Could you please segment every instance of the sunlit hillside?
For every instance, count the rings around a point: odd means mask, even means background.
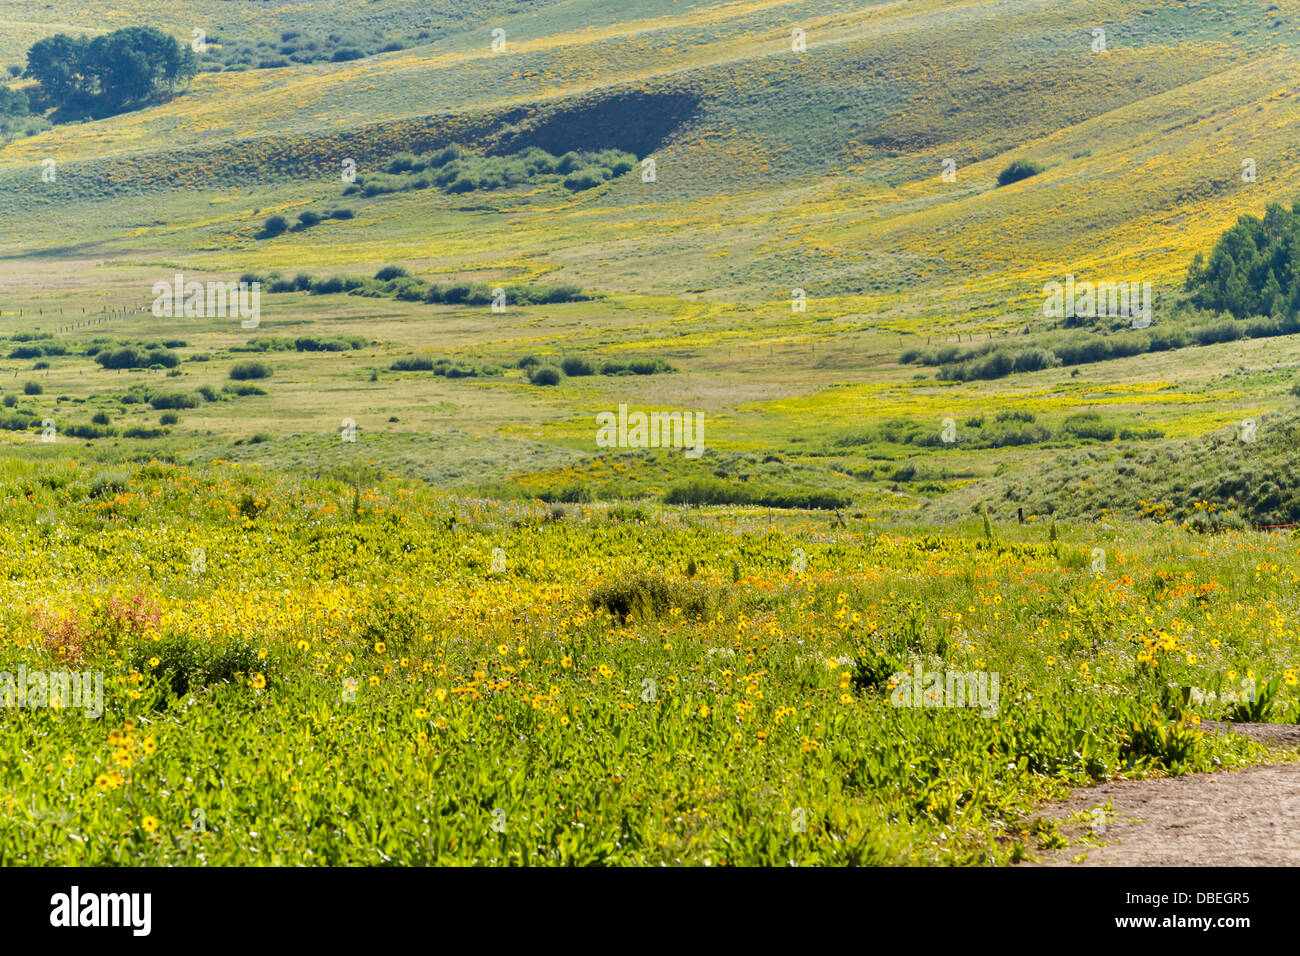
[[[362,333],[373,347],[327,364],[315,352],[281,357],[274,408],[253,415],[197,409],[184,446],[190,454],[293,460],[342,412],[383,417],[386,440],[404,444],[429,427],[530,442],[537,456],[514,474],[532,488],[573,477],[554,469],[591,456],[590,416],[624,398],[704,408],[715,421],[712,448],[800,458],[812,477],[868,499],[918,454],[928,492],[956,486],[1006,461],[1052,457],[1041,442],[990,452],[954,449],[945,457],[842,433],[861,419],[927,422],[1013,407],[1054,420],[1081,408],[1101,408],[1116,427],[1172,437],[1207,433],[1242,417],[1291,407],[1279,386],[1249,395],[1215,382],[1215,370],[1291,362],[1290,337],[1028,371],[991,382],[946,383],[898,359],[909,349],[983,342],[1030,348],[1057,325],[1042,313],[1044,283],[1065,278],[1153,283],[1158,324],[1177,295],[1189,261],[1240,215],[1292,197],[1300,155],[1294,145],[1298,3],[780,2],[545,3],[368,5],[356,43],[396,38],[392,52],[259,68],[204,53],[199,74],[176,96],[104,119],[62,124],[0,148],[0,325],[26,330],[32,310],[105,316],[113,336],[148,337],[158,326],[142,309],[160,276],[367,275],[396,262],[427,282],[578,286],[588,303],[523,307],[481,323],[478,308],[301,292],[266,296],[267,334]],[[343,169],[370,176],[404,152],[425,153],[453,142],[478,155],[618,149],[655,164],[576,192],[550,180],[490,191],[449,193],[436,189],[349,195]],[[510,366],[529,353],[661,356],[678,370],[666,379],[574,379],[548,391],[509,375],[497,380],[355,382],[411,352]],[[152,19],[184,40],[196,29],[264,63],[331,26],[329,4],[168,3]],[[49,24],[38,5],[9,0],[0,10],[24,29],[6,36],[3,59],[15,60],[42,29],[102,31],[131,19],[115,7],[86,4],[64,24]],[[198,349],[240,347],[241,330],[179,320],[168,330]],[[260,238],[263,220],[345,205],[352,218]],[[94,396],[84,365],[57,360],[43,374],[74,403]],[[1042,168],[1031,178],[999,187],[998,173],[1020,158]],[[277,436],[276,448],[232,444],[258,430]]]
[[[0,865],[594,865],[1017,864],[1098,847],[1112,801],[1066,813],[1092,787],[1196,777],[1227,804],[1239,782],[1278,773],[1299,722],[1300,328],[1300,0],[491,0],[0,2],[0,832]],[[17,704],[10,671],[97,679],[99,699]],[[1205,824],[1223,855],[1256,843],[1226,833]],[[1145,848],[1186,838],[1180,817]],[[1161,802],[1171,816],[1208,800]]]

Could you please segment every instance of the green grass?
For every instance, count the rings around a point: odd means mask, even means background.
[[[668,508],[646,524],[579,505],[558,516],[529,506],[495,505],[393,483],[309,481],[226,466],[190,470],[157,463],[107,472],[94,467],[10,462],[0,468],[0,496],[15,521],[0,529],[0,549],[12,563],[0,590],[36,601],[4,601],[5,669],[102,671],[103,718],[28,706],[10,709],[0,727],[4,814],[0,856],[6,864],[361,864],[488,863],[624,864],[999,863],[1033,855],[1047,839],[1027,824],[1035,804],[1074,783],[1225,768],[1269,757],[1258,745],[1199,733],[1195,720],[1226,714],[1223,696],[1182,704],[1166,685],[1231,690],[1247,670],[1275,693],[1255,716],[1295,720],[1294,649],[1237,608],[1290,617],[1297,609],[1276,585],[1294,570],[1294,556],[1277,537],[1223,535],[1210,555],[1186,533],[1124,525],[1106,532],[1107,574],[1087,572],[1096,527],[1061,525],[1056,543],[1031,532],[991,542],[968,529],[882,536],[856,521],[830,535],[792,524],[738,533],[725,511],[699,521]],[[998,674],[996,712],[897,706],[889,677],[922,671]],[[1178,635],[1188,601],[1207,624],[1206,635]]]
[[[5,661],[50,661],[35,610],[89,640],[86,659],[112,673],[103,722],[18,710],[1,720],[0,862],[180,863],[591,862],[610,863],[1010,862],[1037,850],[1025,814],[1072,783],[1227,767],[1268,756],[1253,746],[1196,734],[1193,719],[1228,715],[1217,703],[1185,716],[1167,689],[1282,679],[1269,720],[1295,720],[1291,539],[1248,529],[1300,520],[1292,452],[1300,335],[1199,336],[1217,318],[1177,304],[1188,264],[1240,216],[1295,197],[1291,136],[1300,0],[1269,10],[1220,0],[1058,4],[597,2],[410,5],[381,0],[356,41],[419,43],[347,62],[204,73],[176,100],[95,123],[58,126],[0,147],[0,552],[8,556]],[[362,183],[455,142],[487,173],[530,151],[628,151],[639,164],[581,191],[545,174],[453,194],[434,188],[347,195],[346,158]],[[324,9],[188,0],[136,13],[182,38],[199,22],[237,48],[275,54],[281,31],[333,32]],[[1065,278],[1152,282],[1158,306],[1149,331],[1103,322],[1069,330],[1043,315],[1043,284]],[[1001,717],[891,707],[887,678],[913,662],[1003,676]],[[596,416],[624,405],[646,411],[696,411],[707,423],[704,456],[598,447]],[[152,316],[153,284],[186,279],[263,281],[260,321]],[[100,31],[126,26],[125,12],[93,0],[51,16],[32,0],[1,0],[0,62],[53,29]],[[141,595],[163,615],[147,636],[124,632],[109,602]],[[130,782],[95,783],[119,764],[106,739],[133,719]],[[989,353],[1052,352],[994,379],[973,373]],[[266,237],[263,223],[344,208],[354,214]],[[1036,175],[998,187],[998,174],[1019,159],[1042,164]],[[1089,51],[1093,24],[1107,28],[1109,52]],[[1146,349],[1157,336],[1185,337],[1186,347]],[[1244,418],[1257,422],[1257,442],[1233,437]],[[1107,573],[1088,573],[1094,549],[1107,553]],[[499,24],[510,52],[489,50]]]

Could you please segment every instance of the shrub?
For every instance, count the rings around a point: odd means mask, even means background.
[[[229,379],[237,381],[268,378],[272,376],[273,370],[267,363],[258,361],[242,361],[232,366],[229,372]]]
[[[1034,161],[1023,159],[1019,159],[1014,161],[1001,171],[997,178],[998,186],[1004,186],[1040,174],[1044,167]]]
[[[1215,323],[1194,327],[1188,330],[1188,334],[1191,339],[1201,345],[1208,345],[1234,341],[1243,337],[1242,327],[1233,321],[1223,321]]]
[[[673,581],[656,571],[635,571],[624,573],[612,581],[597,586],[589,595],[588,603],[593,609],[606,611],[618,621],[625,623],[631,620],[653,620],[668,616],[674,609],[692,618],[703,619],[712,618],[725,599],[716,589],[702,583]]]
[[[593,188],[602,184],[608,179],[608,171],[597,168],[588,168],[568,175],[563,182],[564,187],[572,191],[581,191]]]
[[[99,472],[92,481],[87,494],[88,498],[103,498],[125,493],[129,485],[129,480],[124,474],[113,472]]]
[[[531,384],[542,386],[556,386],[563,380],[563,374],[560,369],[554,366],[539,366],[531,370],[529,374],[529,380]]]
[[[765,488],[731,484],[715,480],[698,479],[671,486],[663,499],[666,505],[721,505],[732,504],[801,509],[833,510],[849,506],[852,501],[850,496],[822,490]]]
[[[245,684],[251,674],[260,673],[269,680],[274,668],[274,658],[260,658],[257,644],[247,639],[238,639],[221,642],[194,639],[184,635],[170,634],[156,641],[150,641],[135,647],[129,658],[131,670],[149,677],[161,683],[170,698],[182,698],[206,687],[222,684]]]
[[[107,369],[124,369],[147,368],[155,365],[167,368],[174,368],[181,362],[175,352],[156,346],[145,349],[128,346],[119,349],[98,351],[94,357],[97,363]]]
[[[564,374],[570,377],[589,376],[595,374],[595,368],[592,363],[585,359],[577,357],[568,357],[563,359],[560,366]]]
[[[15,413],[7,415],[0,415],[0,430],[15,431],[22,431],[27,429],[33,425],[38,419],[28,413]]]
[[[289,227],[288,219],[281,215],[272,215],[265,220],[258,236],[260,238],[271,238],[279,235],[286,231]]]
[[[173,409],[182,409],[198,407],[200,403],[198,398],[191,394],[180,392],[154,394],[149,400],[149,404],[156,410]]]
[[[647,522],[650,517],[646,509],[638,506],[619,504],[610,507],[607,512],[607,519],[614,521],[637,522]]]
[[[407,277],[408,273],[404,267],[393,265],[389,265],[381,268],[375,275],[374,278],[381,281],[388,281],[393,279]]]
[[[169,411],[162,414],[159,419],[160,425],[166,426],[178,424],[179,420],[179,416],[174,412]]]
[[[25,395],[41,395],[44,391],[43,386],[36,382],[30,381],[24,382],[23,390]]]
[[[545,490],[538,495],[541,500],[550,503],[588,503],[593,501],[593,495],[588,485],[575,483],[558,488]]]
[[[62,426],[62,433],[68,437],[88,439],[95,439],[110,436],[116,433],[114,429],[94,424],[83,424],[73,423]]]
[[[346,291],[346,286],[344,278],[339,276],[334,276],[326,279],[317,280],[312,283],[310,290],[312,295],[333,294],[338,294]]]
[[[256,396],[264,396],[268,394],[265,390],[256,385],[248,384],[241,384],[239,385],[228,385],[223,388],[223,392],[239,397]]]
[[[666,372],[672,372],[677,369],[661,359],[638,359],[627,362],[610,360],[603,363],[600,370],[602,375],[623,375],[630,374],[647,375]]]

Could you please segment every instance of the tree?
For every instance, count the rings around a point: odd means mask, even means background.
[[[36,80],[43,95],[54,105],[62,105],[84,90],[87,80],[82,72],[88,40],[85,36],[74,38],[65,34],[58,35],[38,41],[28,50],[25,75]]]
[[[163,89],[173,93],[178,81],[188,82],[197,72],[197,62],[192,51],[170,36],[153,27],[129,27],[90,39],[61,34],[38,41],[28,51],[25,75],[37,80],[43,107],[52,107],[68,115],[108,115],[142,104]]]
[[[20,117],[27,116],[31,110],[28,99],[21,91],[13,90],[6,86],[0,86],[0,117]]]

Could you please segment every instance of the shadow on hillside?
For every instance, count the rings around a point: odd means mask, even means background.
[[[701,98],[697,92],[684,90],[656,92],[631,90],[608,92],[536,110],[512,127],[503,130],[488,151],[493,154],[509,154],[534,146],[558,155],[570,150],[620,149],[643,157],[653,152],[698,111]]]

